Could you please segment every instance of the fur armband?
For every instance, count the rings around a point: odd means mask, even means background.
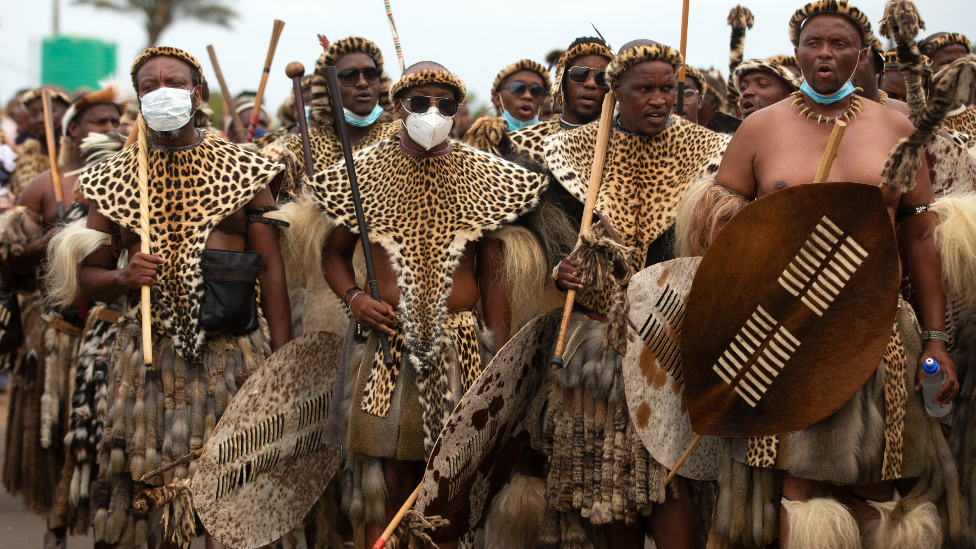
[[[976,287],[973,283],[976,278],[976,193],[954,193],[943,197],[930,206],[928,210],[938,215],[939,223],[934,232],[935,243],[941,259],[943,283],[949,301],[971,304],[976,303]]]
[[[46,255],[46,263],[43,275],[46,287],[45,302],[47,307],[57,310],[70,306],[79,292],[79,277],[80,263],[100,247],[111,244],[111,235],[86,227],[87,216],[65,226],[53,237],[48,245]]]
[[[26,245],[42,237],[43,233],[41,226],[31,218],[26,207],[22,206],[16,206],[0,216],[0,258],[7,259],[12,255],[16,256],[22,253]]]
[[[675,257],[689,257],[702,256],[723,226],[737,213],[750,203],[750,199],[717,184],[713,174],[693,181],[678,205],[675,224]]]

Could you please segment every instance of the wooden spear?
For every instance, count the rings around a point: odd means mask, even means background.
[[[687,35],[689,15],[689,6],[690,0],[683,0],[682,21],[680,44],[680,53],[683,59],[683,63],[680,69],[678,77],[678,92],[676,113],[679,117],[684,115],[684,96],[686,72],[685,67],[687,63],[686,59],[687,43]]]
[[[241,122],[235,107],[233,101],[219,65],[215,51],[212,45],[208,45],[207,49],[221,92],[222,100],[224,104],[225,111],[230,117],[230,130],[233,135],[232,139],[236,142],[243,142],[245,139],[245,135],[241,126]]]
[[[57,218],[60,222],[64,220],[64,215],[63,194],[60,175],[57,163],[57,151],[55,137],[55,131],[52,110],[50,90],[43,88],[41,97],[44,117],[46,142],[53,187],[56,203]]]
[[[245,141],[250,142],[253,140],[255,131],[258,121],[264,93],[276,47],[285,23],[280,20],[275,20],[271,39],[259,86],[255,97],[255,101]],[[234,115],[237,114],[235,109]]]
[[[386,11],[397,54],[399,66],[402,74],[405,70],[405,65],[400,43],[400,42],[393,18],[391,6],[389,0],[384,0],[385,9]]]

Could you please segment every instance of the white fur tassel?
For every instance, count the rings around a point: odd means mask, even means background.
[[[782,549],[860,549],[860,535],[856,521],[847,507],[830,498],[818,498],[805,501],[794,501],[783,498],[781,503],[788,515],[789,535]]]
[[[546,506],[545,485],[542,479],[523,475],[516,473],[509,482],[497,495],[493,500],[485,524],[485,549],[531,549],[535,547]]]
[[[890,520],[890,515],[896,506],[898,501],[872,502],[868,503],[879,512],[880,519],[867,524],[865,531],[865,548],[870,549],[938,549],[942,547],[943,535],[940,517],[936,506],[930,502],[921,503],[905,514],[897,522]]]
[[[945,289],[950,300],[972,305],[976,302],[976,226],[976,193],[969,192],[950,194],[936,201],[929,209],[940,218],[934,234],[935,242],[941,258],[943,279]]]

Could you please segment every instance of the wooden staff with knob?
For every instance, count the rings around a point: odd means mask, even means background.
[[[255,104],[252,110],[252,114],[246,136],[246,141],[249,142],[253,141],[255,131],[258,121],[264,93],[276,47],[285,23],[280,20],[275,20],[271,39],[260,82],[255,98]]]
[[[603,172],[611,131],[613,113],[615,105],[615,97],[613,92],[609,90],[604,99],[599,128],[597,134],[595,151],[581,223],[580,236],[591,228],[593,214],[603,177]],[[554,354],[550,362],[554,370],[561,368],[563,364],[562,356],[565,347],[569,324],[576,296],[576,290],[570,289],[567,293],[563,314]]]
[[[51,95],[49,89],[43,89],[41,96],[45,126],[45,134],[47,150],[53,186],[56,202],[57,219],[63,222],[65,213],[63,201],[63,194],[60,175],[57,163],[57,151],[55,137],[55,128],[52,114]]]
[[[137,173],[139,197],[139,212],[141,253],[148,255],[151,254],[150,238],[151,239],[149,216],[148,133],[146,123],[140,112],[137,119],[138,143],[138,162]],[[151,298],[151,290],[149,286],[141,286],[141,315],[143,342],[144,365],[152,365],[151,314],[150,302]]]
[[[215,51],[212,45],[208,45],[207,50],[220,88],[225,110],[230,117],[230,130],[235,141],[240,142],[245,140],[244,130],[241,127],[241,122],[233,102],[223,75],[219,65]]]
[[[825,183],[831,170],[832,164],[838,153],[839,147],[847,126],[845,122],[837,120],[828,141],[827,147],[823,156],[815,178],[814,183]],[[670,482],[676,474],[679,468],[688,457],[700,441],[703,435],[697,435],[681,456],[667,477],[666,482]]]
[[[287,65],[285,70],[286,74],[293,82],[295,98],[294,107],[295,117],[297,120],[302,138],[303,148],[305,158],[306,176],[311,179],[315,173],[314,159],[311,153],[309,136],[307,122],[304,111],[304,99],[301,87],[301,80],[305,73],[304,66],[298,62],[292,62]]]
[[[684,115],[684,95],[686,76],[686,68],[687,35],[689,15],[690,0],[683,0],[682,21],[680,44],[680,52],[683,62],[678,75],[678,84],[676,113],[679,117]]]

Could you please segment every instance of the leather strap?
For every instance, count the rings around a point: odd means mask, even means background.
[[[262,214],[272,211],[276,211],[279,209],[271,205],[258,208],[250,209],[245,211],[248,223],[261,223],[288,228],[290,227],[290,223],[280,220],[264,217]]]
[[[121,317],[121,313],[107,308],[100,308],[95,316],[99,320],[117,325]]]
[[[48,320],[47,326],[74,337],[82,337],[82,329],[66,321],[59,317],[55,316]]]
[[[923,206],[914,206],[898,208],[896,211],[896,220],[899,220],[905,217],[912,215],[917,215],[928,211],[929,205]]]

